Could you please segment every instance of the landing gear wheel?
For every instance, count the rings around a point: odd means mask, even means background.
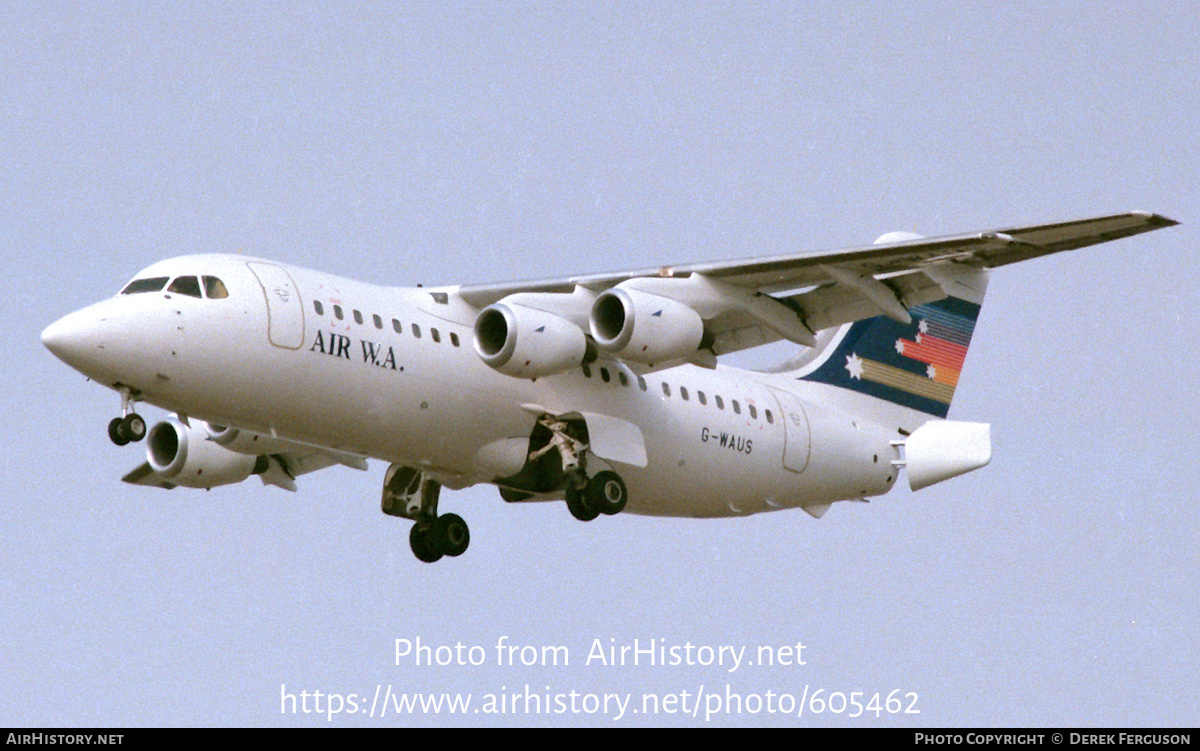
[[[572,515],[577,519],[585,522],[593,520],[600,514],[600,510],[592,505],[589,500],[586,490],[577,489],[572,486],[568,486],[566,493],[566,501],[568,509]]]
[[[430,541],[442,554],[452,557],[458,556],[465,552],[469,544],[469,530],[467,524],[460,516],[451,513],[439,516],[434,523],[426,539]]]
[[[118,446],[124,446],[130,442],[130,438],[126,432],[123,418],[118,417],[110,421],[108,428],[108,434],[112,442]]]
[[[628,496],[627,490],[623,481],[617,473],[610,471],[601,471],[591,478],[584,492],[591,507],[601,513],[608,515],[614,515],[622,511],[626,504]]]
[[[422,528],[419,524],[414,524],[410,532],[410,546],[413,553],[418,560],[428,563],[437,562],[444,554],[434,546],[430,533],[433,529],[429,527]]]
[[[139,442],[145,437],[147,430],[145,420],[139,415],[135,413],[129,413],[121,422],[121,427],[128,440],[134,442]]]

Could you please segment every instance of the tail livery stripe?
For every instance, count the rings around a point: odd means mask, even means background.
[[[976,319],[965,315],[955,314],[938,307],[939,302],[927,305],[915,306],[910,311],[911,315],[918,316],[927,321],[928,326],[943,326],[950,330],[960,332],[965,335],[967,343],[973,331]]]
[[[887,386],[943,403],[949,404],[954,392],[954,386],[939,382],[929,377],[912,373],[905,370],[870,360],[860,360],[855,363],[853,354],[846,366],[852,377],[857,370],[861,379]]]
[[[854,323],[829,359],[814,371],[801,377],[805,380],[822,382],[857,391],[940,417],[945,417],[958,382],[979,311],[979,305],[955,298],[947,298],[936,302],[911,308],[912,324],[902,324],[883,316]]]
[[[965,329],[957,328],[934,321],[930,319],[923,319],[925,324],[924,333],[932,337],[966,347],[969,343],[971,337],[972,329]]]
[[[918,333],[914,341],[899,339],[896,344],[897,352],[903,356],[925,363],[949,368],[960,371],[968,348],[941,341],[932,337],[924,337]]]

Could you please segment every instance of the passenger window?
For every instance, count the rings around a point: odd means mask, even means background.
[[[183,295],[197,298],[201,297],[200,285],[198,280],[195,276],[177,277],[169,287],[167,291]]]
[[[767,409],[765,412],[766,419],[769,424],[773,424],[773,416],[771,410]]]
[[[644,378],[640,376],[637,376],[637,380],[639,388],[643,391],[647,391],[647,383]]]
[[[581,368],[583,373],[587,378],[591,378],[591,371],[590,366],[586,364],[582,364]]]
[[[707,405],[707,399],[705,393],[702,391],[698,391],[697,394],[698,399],[701,405]]]
[[[722,397],[718,395],[714,395],[715,403],[718,409],[722,410],[724,409],[724,405]]]
[[[688,390],[684,387],[680,386],[680,393],[682,400],[687,401],[689,400]]]
[[[320,301],[314,300],[313,303],[314,310],[319,317],[324,315],[323,305]]]
[[[451,343],[455,347],[460,347],[460,342],[459,338],[457,334],[451,331],[450,336]]]
[[[421,338],[421,333],[420,329],[418,325],[414,323],[412,326],[412,332],[415,338]]]
[[[229,297],[228,292],[226,287],[220,279],[213,276],[202,276],[205,292],[205,296],[209,299],[224,299]]]
[[[122,290],[121,294],[131,294],[151,292],[156,292],[162,290],[167,283],[169,277],[157,277],[135,280],[131,282]]]
[[[381,330],[383,327],[383,322],[380,316],[376,314],[372,315],[373,322],[376,328]]]
[[[606,383],[610,383],[611,377],[609,371],[604,366],[599,369],[602,381]]]
[[[440,343],[441,340],[439,331],[435,328],[431,328],[431,337],[435,343]]]
[[[623,371],[618,371],[618,376],[620,383],[624,387],[628,387],[629,383],[628,377],[626,375]]]
[[[757,419],[757,411],[755,405],[751,404],[748,407],[751,418]]]
[[[741,411],[739,403],[737,400],[731,400],[732,408],[735,414],[741,414]]]
[[[363,316],[359,310],[353,310],[353,315],[354,319],[357,324],[363,324]]]
[[[666,397],[670,397],[671,391],[669,386],[666,382],[662,382],[662,391]]]
[[[334,313],[337,320],[344,320],[344,314],[342,309],[340,305],[334,305]]]
[[[396,319],[392,319],[392,325],[394,332],[398,334],[402,334],[402,326],[400,322]]]

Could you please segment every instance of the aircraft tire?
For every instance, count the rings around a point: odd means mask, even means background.
[[[458,556],[465,552],[469,544],[469,529],[465,521],[460,516],[451,513],[439,516],[430,530],[426,539],[443,554],[452,557]]]
[[[123,446],[129,443],[130,439],[125,431],[124,422],[123,418],[118,417],[110,421],[108,428],[108,434],[112,442],[118,446]]]
[[[122,420],[122,430],[129,441],[138,442],[142,440],[146,435],[147,429],[145,420],[139,415],[135,413],[131,413]]]
[[[444,554],[433,545],[429,535],[430,529],[423,529],[415,523],[410,532],[410,548],[419,561],[430,563],[437,562]]]
[[[627,489],[624,482],[617,473],[607,470],[598,473],[589,481],[585,493],[592,508],[606,515],[614,515],[621,512],[625,507],[628,497]]]
[[[594,520],[600,513],[599,509],[593,507],[589,500],[587,490],[580,490],[569,486],[566,492],[566,501],[569,512],[577,519],[585,522]]]

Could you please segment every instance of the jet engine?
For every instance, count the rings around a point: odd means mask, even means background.
[[[585,334],[580,327],[562,317],[526,306],[501,301],[487,307],[478,315],[474,327],[474,346],[477,354],[487,365],[506,375],[523,378],[535,378],[565,372],[579,366],[588,355],[588,345]]]
[[[703,346],[706,337],[703,321],[698,313],[690,307],[673,299],[634,289],[626,289],[619,286],[599,294],[593,305],[590,320],[590,331],[598,347],[621,358],[648,364],[653,364],[688,358]]]
[[[203,422],[203,432],[209,440],[218,444],[229,451],[240,454],[256,456],[285,453],[296,449],[297,445],[286,441],[250,431],[238,429],[209,422]]]
[[[270,464],[266,456],[253,456],[232,451],[209,439],[208,431],[204,428],[190,426],[172,417],[157,423],[147,434],[147,460],[156,474],[176,485],[204,489],[241,482],[251,475],[266,471]]]

